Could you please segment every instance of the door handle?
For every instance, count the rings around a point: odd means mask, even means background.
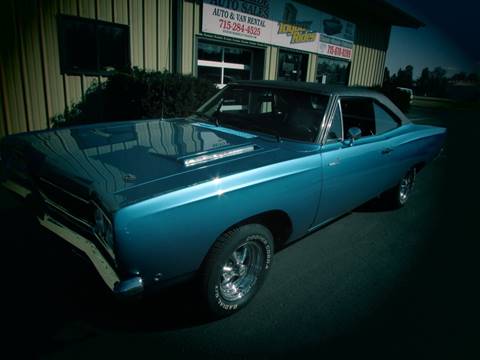
[[[383,154],[387,154],[393,151],[393,149],[391,148],[387,148],[383,149],[381,153]]]

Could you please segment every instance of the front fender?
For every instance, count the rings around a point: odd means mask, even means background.
[[[146,285],[161,273],[162,282],[197,270],[214,242],[227,228],[256,214],[278,209],[286,212],[292,220],[292,238],[296,238],[304,234],[312,224],[320,194],[322,177],[320,153],[263,167],[222,178],[218,178],[144,201],[119,210],[115,215],[116,243],[117,258],[121,267],[128,273],[141,274]]]

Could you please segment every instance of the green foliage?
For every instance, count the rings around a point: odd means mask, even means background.
[[[103,83],[95,83],[89,88],[81,101],[65,111],[64,115],[55,119],[56,126],[61,126],[77,124],[151,118],[166,118],[189,115],[193,112],[204,102],[218,91],[214,84],[210,81],[189,76],[165,72],[154,72],[134,68],[127,72],[119,72],[110,77]]]

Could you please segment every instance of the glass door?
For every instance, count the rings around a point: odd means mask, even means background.
[[[301,53],[292,52],[290,51],[280,50],[279,55],[279,64],[277,78],[278,80],[299,81],[306,81],[308,55]]]
[[[253,61],[252,51],[247,48],[226,46],[219,44],[203,41],[198,41],[198,48],[197,73],[199,78],[205,78],[214,82],[220,89],[231,81],[246,80],[251,80],[252,59]]]

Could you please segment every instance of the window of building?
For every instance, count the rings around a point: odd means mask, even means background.
[[[277,79],[279,80],[298,81],[306,81],[308,55],[284,50],[280,50],[279,55],[279,63]]]
[[[130,67],[129,26],[65,15],[58,16],[58,26],[61,72],[67,74],[103,75],[107,75],[113,71]]]
[[[316,81],[323,84],[336,84],[347,85],[349,76],[350,62],[346,61],[327,58],[328,57],[319,56],[317,62]]]
[[[199,78],[205,78],[216,83],[218,87],[222,87],[232,81],[245,80],[250,80],[252,77],[252,68],[253,54],[252,50],[241,47],[232,47],[205,41],[198,41],[198,48],[197,73]]]

